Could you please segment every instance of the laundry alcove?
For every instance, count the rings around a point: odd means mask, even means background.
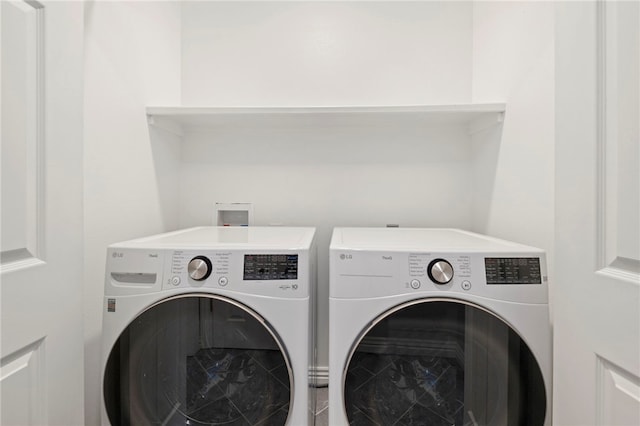
[[[479,220],[488,216],[490,204],[483,194],[491,194],[496,159],[486,154],[498,150],[506,109],[505,103],[479,104],[379,106],[291,107],[231,107],[147,106],[146,111],[151,138],[177,140],[178,215],[180,227],[210,224],[215,202],[251,202],[254,206],[254,225],[318,226],[319,261],[318,322],[319,367],[316,376],[320,383],[327,381],[327,323],[328,243],[333,226],[461,227],[466,229],[483,228]]]

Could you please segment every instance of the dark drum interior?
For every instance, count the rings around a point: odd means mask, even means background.
[[[163,301],[138,316],[122,333],[111,351],[106,367],[104,381],[104,400],[109,421],[115,425],[285,425],[288,415],[292,391],[291,368],[274,337],[255,316],[239,304],[214,296],[184,296]]]
[[[344,380],[345,408],[350,425],[418,425],[441,426],[461,425],[524,426],[540,426],[544,424],[546,409],[546,393],[541,371],[531,351],[522,339],[503,321],[482,309],[457,301],[425,301],[398,308],[385,315],[367,332],[353,351]]]

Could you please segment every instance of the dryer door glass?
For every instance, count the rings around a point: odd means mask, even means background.
[[[111,425],[142,425],[147,424],[170,425],[285,425],[292,396],[292,375],[289,361],[277,337],[255,313],[237,302],[213,295],[176,297],[156,304],[138,316],[123,332],[112,349],[106,367],[104,381],[104,402]]]
[[[344,378],[345,408],[350,425],[431,425],[435,426],[468,425],[484,425],[501,426],[524,425],[536,426],[543,425],[546,413],[546,393],[540,368],[528,346],[505,322],[483,309],[456,301],[423,301],[402,306],[380,317],[364,334],[352,352]]]

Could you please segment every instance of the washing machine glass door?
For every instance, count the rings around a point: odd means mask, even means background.
[[[546,409],[546,394],[541,371],[531,351],[523,340],[502,320],[483,309],[463,302],[444,300],[434,301],[425,300],[400,306],[379,317],[369,329],[364,332],[352,351],[344,377],[344,402],[349,423],[355,425],[428,425],[435,426],[468,425],[472,426],[483,425],[501,426],[524,425],[538,426],[544,424]]]
[[[289,360],[277,336],[256,313],[236,301],[213,295],[192,295],[172,298],[156,304],[138,316],[121,334],[109,356],[104,377],[104,402],[111,425],[285,425],[291,400],[293,381]]]

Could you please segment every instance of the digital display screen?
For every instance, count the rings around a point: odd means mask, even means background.
[[[542,279],[539,258],[485,258],[485,262],[486,280],[488,285],[513,284],[542,284]]]
[[[280,254],[245,254],[244,259],[244,271],[243,280],[282,280],[297,279],[298,267],[298,255]]]

